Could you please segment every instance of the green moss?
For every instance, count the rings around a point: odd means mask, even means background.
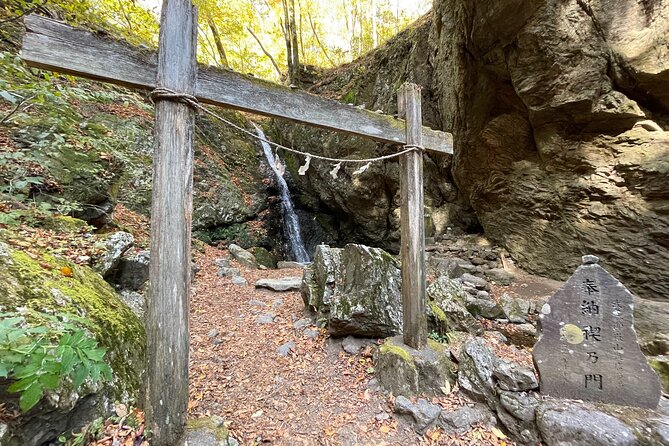
[[[665,356],[659,356],[661,357],[648,358],[649,365],[654,369],[658,376],[662,387],[664,392],[669,392],[669,357]]]
[[[391,354],[399,357],[412,368],[416,368],[414,359],[409,352],[406,351],[403,347],[396,345],[392,343],[392,339],[387,339],[379,348],[379,353],[382,355],[389,355]]]
[[[43,225],[45,228],[54,230],[59,232],[76,233],[88,228],[88,224],[82,220],[67,216],[59,215],[54,215],[56,216],[51,216],[45,221]]]
[[[353,89],[349,91],[341,98],[341,102],[348,104],[356,104],[357,106],[357,99],[358,93],[357,89]]]
[[[276,268],[278,263],[276,257],[266,249],[261,247],[253,247],[249,250],[254,256],[258,264],[270,268]]]
[[[429,302],[428,305],[431,310],[437,319],[438,320],[442,322],[447,322],[447,318],[445,312],[434,302]]]
[[[189,431],[204,430],[210,431],[213,434],[217,441],[222,442],[228,440],[229,436],[228,430],[223,423],[221,418],[217,417],[205,417],[194,419],[187,421],[187,427]]]
[[[0,255],[0,311],[13,311],[22,307],[34,310],[39,314],[70,313],[78,316],[90,322],[88,328],[102,346],[106,347],[108,351],[106,358],[117,378],[113,384],[113,392],[119,400],[124,395],[134,396],[139,391],[146,347],[146,337],[143,325],[106,282],[96,273],[86,267],[82,267],[44,252],[35,259],[23,252],[7,248],[5,244],[0,246],[8,255]],[[30,316],[31,321],[40,324],[39,316]]]

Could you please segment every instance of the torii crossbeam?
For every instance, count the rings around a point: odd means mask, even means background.
[[[420,87],[406,83],[400,91],[398,100],[400,116],[406,116],[406,122],[346,105],[234,72],[196,66],[197,11],[188,0],[164,0],[161,18],[159,53],[153,53],[45,18],[33,15],[25,17],[26,31],[21,55],[29,65],[133,88],[153,89],[159,87],[194,96],[202,102],[362,136],[386,143],[421,146],[432,153],[453,154],[452,135],[421,126]],[[146,411],[148,424],[154,435],[151,443],[157,446],[182,445],[188,401],[188,300],[190,293],[190,250],[192,206],[193,127],[194,111],[185,104],[157,98],[156,108],[151,235],[150,283],[146,322],[149,346]],[[404,342],[415,348],[421,348],[426,342],[422,154],[413,151],[400,158],[401,184],[401,244],[404,322]]]

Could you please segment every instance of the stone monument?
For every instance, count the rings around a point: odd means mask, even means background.
[[[633,323],[633,296],[622,284],[598,264],[599,260],[596,256],[583,256],[583,263],[560,290],[542,308],[540,317],[541,335],[533,351],[533,358],[540,376],[540,390],[542,394],[560,398],[575,399],[656,409],[661,393],[659,379],[647,362],[638,345]]]

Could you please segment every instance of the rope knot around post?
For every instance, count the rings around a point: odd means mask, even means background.
[[[403,146],[406,152],[407,151],[416,151],[420,153],[426,153],[427,149],[424,146],[420,145],[419,145],[408,144]]]
[[[198,100],[195,96],[189,94],[183,93],[179,93],[167,88],[161,87],[157,87],[149,93],[149,99],[154,103],[158,100],[168,100],[185,104],[197,111],[201,110],[202,108]]]

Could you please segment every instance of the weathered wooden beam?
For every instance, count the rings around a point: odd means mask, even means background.
[[[402,294],[403,308],[403,339],[405,344],[419,350],[427,344],[427,325],[425,307],[425,250],[424,227],[423,154],[414,151],[400,157],[400,187],[401,207],[400,211],[401,231]],[[399,116],[406,116],[407,128],[406,138],[409,145],[422,146],[421,125],[421,96],[420,87],[406,82],[401,88],[398,95]]]
[[[151,218],[151,252],[149,294],[147,304],[148,369],[147,374],[147,423],[153,433],[152,444],[159,446],[174,446],[183,444],[188,404],[189,322],[189,309],[191,262],[191,239],[193,171],[194,110],[182,103],[156,98],[154,158]],[[197,34],[197,11],[189,0],[164,0],[161,19],[159,53],[157,75],[157,86],[189,94],[194,93],[197,74],[196,56]]]
[[[405,144],[405,126],[403,121],[329,100],[300,90],[295,90],[232,71],[200,66],[195,95],[202,102],[277,118],[282,118],[327,129],[354,134],[386,143]],[[132,88],[155,88],[157,56],[150,51],[145,51],[120,42],[43,17],[31,15],[25,18],[26,32],[23,43],[22,57],[31,66],[109,82]],[[423,143],[428,150],[439,153],[453,154],[452,134],[422,127]]]

